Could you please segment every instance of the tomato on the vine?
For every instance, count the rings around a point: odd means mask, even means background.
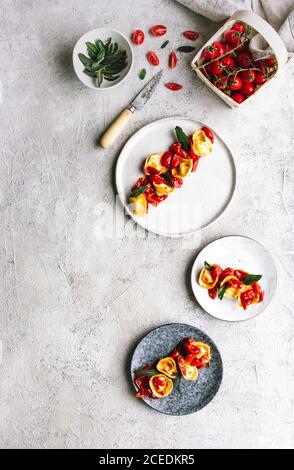
[[[149,51],[147,55],[147,59],[150,64],[154,66],[158,66],[159,64],[159,59],[155,52],[153,51]]]
[[[243,83],[240,77],[239,76],[235,76],[235,77],[230,80],[229,80],[228,84],[230,89],[234,91],[240,90],[243,84]]]
[[[233,46],[237,46],[240,42],[241,37],[241,33],[238,31],[231,29],[229,30],[227,30],[224,34],[225,41],[229,44]]]
[[[218,57],[219,55],[219,51],[215,46],[211,45],[204,49],[202,53],[202,58],[203,56],[204,60],[209,61]]]
[[[264,60],[264,64],[268,67],[272,67],[275,66],[277,62],[276,63],[276,58],[274,57],[270,57]]]
[[[252,63],[252,56],[250,52],[242,52],[237,58],[237,60],[238,64],[242,67],[249,67]]]
[[[228,80],[227,77],[223,75],[223,76],[218,77],[214,84],[218,89],[223,90],[227,88],[228,82],[227,84]]]
[[[237,21],[239,22],[234,23],[234,24],[231,29],[232,29],[241,33],[242,34],[244,33],[246,28],[244,24],[244,23]]]
[[[231,57],[226,56],[222,59],[221,63],[223,67],[227,67],[232,69],[235,68],[236,64],[234,59]]]
[[[154,26],[150,28],[150,33],[154,36],[161,36],[167,33],[167,27],[164,25],[154,25]]]
[[[255,74],[254,84],[256,84],[260,85],[264,84],[267,80],[265,73],[261,71],[256,71]]]
[[[222,42],[218,41],[214,41],[212,45],[218,50],[218,56],[216,57],[223,56],[225,54],[226,50],[226,45]]]
[[[138,29],[136,30],[135,30],[132,36],[132,40],[135,45],[140,45],[144,42],[145,36],[144,32],[142,30]]]
[[[241,93],[246,96],[250,96],[251,95],[255,92],[255,86],[251,83],[246,83],[242,86],[241,91]]]
[[[255,71],[250,69],[246,70],[245,70],[240,73],[240,76],[244,84],[245,83],[250,83],[254,82],[255,78]]]
[[[207,127],[203,127],[202,129],[203,131],[210,140],[212,144],[213,142],[214,144],[214,136],[211,130]]]
[[[235,93],[231,96],[233,100],[239,104],[241,104],[246,98],[245,96],[240,93]]]
[[[217,61],[212,62],[211,67],[211,73],[215,74],[216,75],[220,75],[222,74],[224,70],[220,61],[219,60],[215,60]]]

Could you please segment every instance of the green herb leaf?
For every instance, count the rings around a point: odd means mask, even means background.
[[[84,69],[83,72],[88,76],[94,78],[96,77],[96,74],[93,72],[91,72],[86,69]]]
[[[165,173],[161,175],[164,178],[168,185],[171,185],[169,186],[174,187],[173,183],[170,176],[168,172]]]
[[[92,43],[90,42],[86,42],[87,49],[92,52],[92,53],[96,55],[98,54],[98,50],[96,46]]]
[[[129,198],[138,196],[139,195],[143,193],[144,193],[147,188],[147,187],[148,186],[144,185],[134,190],[130,193]]]
[[[259,281],[261,279],[262,275],[261,275],[245,274],[242,279],[242,283],[246,285],[251,285],[255,282]]]
[[[145,68],[144,68],[140,71],[139,76],[139,77],[142,81],[145,77],[147,72]]]
[[[213,268],[213,266],[209,264],[209,263],[205,261],[204,263],[204,267],[208,270],[211,271]]]
[[[144,369],[140,369],[135,372],[135,377],[146,376],[150,376],[157,375],[159,372],[155,369],[147,369],[149,370]]]
[[[226,282],[219,290],[218,294],[218,298],[221,300],[223,299],[227,286]]]
[[[195,51],[195,47],[191,46],[181,46],[176,49],[180,52],[189,53],[193,51],[194,49]]]
[[[169,42],[169,40],[166,40],[166,42],[165,40],[161,46],[161,49],[165,48]]]
[[[108,76],[104,75],[105,80],[110,81],[114,81],[118,79],[119,77],[119,75]]]
[[[187,151],[188,151],[189,141],[188,137],[185,133],[181,127],[177,126],[176,126],[175,130],[176,132],[177,138],[180,142],[181,143],[183,148]]]
[[[91,72],[92,70],[91,65],[92,67],[92,61],[88,57],[81,53],[79,53],[78,56],[83,65],[84,65],[85,69]]]

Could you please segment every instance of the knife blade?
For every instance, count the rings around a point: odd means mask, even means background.
[[[132,116],[135,110],[142,110],[145,105],[149,100],[153,94],[159,83],[162,77],[163,71],[164,70],[160,70],[143,88],[135,98],[129,105],[129,106],[120,113],[103,135],[100,140],[100,145],[104,148],[109,148],[112,144],[122,131]]]

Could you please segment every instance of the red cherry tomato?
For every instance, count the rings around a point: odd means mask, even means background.
[[[241,33],[238,31],[231,29],[224,33],[224,38],[227,43],[233,46],[237,46],[240,42],[241,37]]]
[[[179,358],[178,357],[180,356],[180,353],[178,349],[176,348],[174,348],[172,352],[168,355],[171,357],[175,360]]]
[[[219,57],[225,54],[226,50],[226,45],[223,43],[219,41],[215,41],[211,44],[218,50],[218,56],[216,57]]]
[[[225,43],[224,42],[225,49],[225,53],[227,53],[233,50],[233,46],[229,44]],[[230,54],[226,57],[230,57],[232,55]]]
[[[241,93],[247,97],[251,95],[255,92],[255,86],[251,83],[246,83],[242,86],[241,91]]]
[[[217,82],[216,80],[214,84],[218,89],[223,90],[227,88],[227,84],[228,80],[226,76],[220,76],[222,77],[218,77]]]
[[[234,271],[233,268],[228,267],[223,270],[222,271],[219,276],[219,282],[221,282],[225,277],[234,275]]]
[[[214,142],[214,136],[211,130],[207,127],[203,127],[202,129],[203,131],[210,140],[213,144]]]
[[[260,85],[264,84],[267,80],[265,73],[261,71],[255,71],[255,75],[254,84],[256,84]]]
[[[154,26],[150,28],[150,33],[154,36],[161,36],[167,33],[167,27],[164,25],[154,25]]]
[[[200,369],[205,367],[209,362],[209,360],[207,356],[203,355],[202,357],[198,359],[196,358],[193,359],[191,363],[191,366],[195,366]]]
[[[155,191],[151,188],[147,188],[144,193],[145,196],[147,201],[152,204],[156,206],[167,198],[167,195],[158,196]]]
[[[236,67],[236,65],[235,60],[231,57],[226,56],[222,59],[221,63],[223,67],[227,67],[232,69]]]
[[[193,339],[193,338],[188,337],[183,340],[183,345],[187,353],[190,354],[196,355],[200,353],[200,350],[198,346],[196,345],[194,340]]]
[[[184,31],[183,34],[184,37],[192,41],[194,41],[199,38],[199,33],[194,31],[186,30],[188,31]]]
[[[196,172],[198,165],[200,157],[198,156],[196,156],[193,160],[192,172]]]
[[[218,59],[211,64],[211,72],[216,75],[221,75],[223,72],[224,71],[221,63]]]
[[[153,51],[149,51],[147,55],[147,59],[150,64],[154,66],[158,66],[159,64],[159,59],[155,52]]]
[[[274,57],[270,57],[264,60],[264,64],[268,67],[274,67],[272,66],[276,65],[277,61],[276,63],[276,58]]]
[[[176,169],[178,167],[182,160],[182,157],[178,156],[180,155],[174,154],[171,160],[171,165],[170,163],[171,169]]]
[[[215,299],[217,296],[217,287],[215,287],[213,288],[208,290],[209,297],[213,299]]]
[[[155,377],[154,380],[154,384],[156,387],[160,387],[165,385],[166,383],[165,379],[164,379],[161,377]]]
[[[246,272],[241,270],[234,270],[234,274],[233,272],[234,276],[236,276],[241,282],[242,280],[243,276],[249,273]]]
[[[185,362],[187,362],[189,364],[191,363],[195,356],[192,354],[187,354],[184,358]]]
[[[172,176],[174,175],[169,175],[174,187],[176,188],[180,188],[181,187],[183,183],[183,179],[176,177]]]
[[[234,91],[240,90],[243,84],[243,83],[240,77],[238,76],[236,76],[230,80],[228,84],[230,89]]]
[[[144,176],[140,178],[139,179],[133,187],[132,189],[134,190],[140,188],[138,187],[144,186],[149,184],[149,181],[147,177],[145,176]]]
[[[160,172],[156,169],[150,166],[148,166],[144,168],[144,173],[147,175],[151,174],[156,175],[160,174],[158,173]]]
[[[142,30],[138,29],[136,30],[135,30],[132,36],[132,40],[135,45],[140,45],[144,42],[145,36],[144,32]]]
[[[234,23],[234,24],[231,29],[232,29],[241,33],[242,34],[244,33],[246,28],[244,24],[245,23],[239,22],[238,22]]]
[[[149,176],[151,181],[156,184],[166,184],[166,182],[164,178],[157,174],[152,174]]]
[[[164,167],[169,168],[171,160],[173,156],[173,153],[170,151],[168,151],[164,153],[161,158],[161,163]]]
[[[239,104],[241,104],[246,98],[245,96],[240,93],[233,93],[235,94],[231,94],[233,95],[231,96],[233,100]]]
[[[250,69],[248,70],[242,71],[240,74],[241,80],[242,78],[243,83],[250,83],[254,82],[255,78],[255,71],[254,71]]]
[[[177,154],[183,158],[189,158],[189,156],[188,152],[185,151],[182,146],[181,143],[177,142],[178,143],[173,144],[170,149],[173,153]]]
[[[174,51],[170,53],[169,58],[169,67],[171,68],[175,68],[177,63],[177,57],[175,52]]]
[[[177,91],[182,89],[184,87],[180,84],[172,82],[167,82],[169,83],[165,83],[165,87],[173,91]]]
[[[242,52],[237,58],[237,60],[238,64],[242,67],[249,67],[252,63],[252,56],[250,52]]]
[[[235,289],[240,289],[242,287],[242,283],[238,280],[234,279],[231,279],[227,281],[227,285],[234,288]]]
[[[202,57],[207,61],[209,61],[218,57],[219,55],[219,49],[213,45],[210,45],[204,49],[202,53]]]

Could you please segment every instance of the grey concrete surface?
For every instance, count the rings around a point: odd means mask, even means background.
[[[182,44],[181,31],[196,28],[201,34],[197,48],[217,29],[217,25],[193,13],[171,0],[123,1],[2,0],[0,12],[0,78],[2,85],[0,140],[0,282],[1,296],[0,337],[2,354],[0,368],[0,447],[5,448],[91,447],[106,448],[183,448],[293,447],[294,399],[293,256],[294,175],[293,156],[294,66],[289,66],[251,105],[233,112],[197,79],[189,66],[190,57],[181,56],[176,70],[165,69],[165,79],[183,82],[182,94],[173,93],[163,87],[110,150],[104,151],[97,146],[97,139],[105,127],[141,87],[137,72],[146,65],[145,52],[159,42],[148,35],[144,46],[135,49],[135,63],[130,79],[110,93],[100,94],[86,88],[76,79],[71,66],[71,52],[76,41],[85,31],[105,25],[119,29],[128,36],[137,26],[146,30],[155,23],[166,23],[169,28],[170,46],[159,53],[164,64],[170,47]],[[216,128],[235,150],[239,175],[237,193],[230,209],[220,221],[201,235],[188,241],[173,239],[125,237],[105,240],[96,236],[101,220],[99,203],[115,204],[114,170],[116,159],[123,144],[135,130],[157,118],[180,114],[195,117]],[[130,353],[139,338],[153,327],[175,321],[190,323],[207,332],[219,346],[224,362],[224,380],[220,391],[211,404],[197,414],[179,418],[160,415],[134,398],[127,376]],[[244,234],[255,238],[267,246],[276,257],[279,276],[278,292],[265,314],[249,322],[230,324],[211,318],[194,301],[189,282],[191,264],[199,249],[212,240],[225,234]]]

